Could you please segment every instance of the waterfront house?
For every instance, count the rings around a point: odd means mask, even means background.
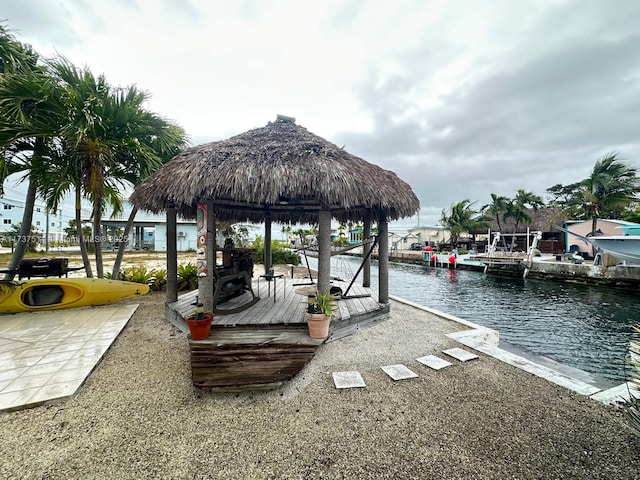
[[[606,235],[611,236],[622,235],[626,232],[640,226],[635,223],[621,220],[607,219],[598,219],[596,233],[599,235]],[[566,251],[576,251],[586,258],[591,258],[593,249],[591,244],[573,235],[567,234],[565,240]],[[565,225],[568,231],[584,236],[591,236],[592,228],[592,219],[580,221],[567,221]]]

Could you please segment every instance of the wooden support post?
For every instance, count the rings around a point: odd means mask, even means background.
[[[198,281],[199,293],[199,301],[203,303],[205,311],[209,312],[213,310],[214,269],[216,268],[216,220],[213,201],[207,200],[205,218],[207,235],[206,238],[206,252],[207,272],[206,276],[199,277]]]
[[[379,303],[389,303],[389,256],[388,223],[385,217],[378,224],[378,246],[379,269]]]
[[[363,268],[363,287],[369,288],[371,285],[371,255],[367,256],[367,255],[374,245],[371,244],[365,244],[363,248],[363,258],[366,258]],[[369,217],[365,217],[363,227],[363,239],[368,240],[371,235],[371,220]]]
[[[177,276],[177,238],[176,234],[177,224],[177,213],[175,207],[168,208],[166,213],[167,225],[167,230],[166,234],[167,238],[167,249],[166,253],[167,271],[166,298],[166,302],[169,303],[177,301],[178,297]]]
[[[321,211],[319,214],[319,225],[318,248],[318,291],[322,292],[330,287],[330,272],[331,250],[331,213],[328,211]]]
[[[264,252],[264,273],[269,274],[273,264],[272,257],[272,224],[271,217],[268,213],[265,217],[265,229]]]

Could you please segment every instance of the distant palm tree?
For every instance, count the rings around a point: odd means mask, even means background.
[[[541,197],[531,192],[527,192],[523,189],[519,189],[515,197],[508,203],[504,218],[513,218],[515,222],[514,233],[517,233],[520,222],[531,222],[531,217],[528,212],[529,209],[536,211],[545,204],[544,203]]]
[[[443,226],[450,231],[452,245],[456,244],[460,235],[465,232],[473,231],[478,219],[479,212],[472,208],[473,204],[470,200],[466,199],[458,203],[452,204],[448,212],[444,208],[442,211],[440,220]]]
[[[508,205],[510,201],[507,197],[503,196],[496,195],[495,193],[491,193],[491,197],[492,203],[485,205],[481,209],[481,211],[486,214],[495,219],[498,227],[498,231],[502,234],[502,228],[500,220],[500,216],[506,212]]]
[[[610,212],[625,208],[638,199],[640,191],[640,180],[637,175],[636,169],[629,166],[622,162],[614,152],[606,155],[597,161],[589,177],[580,182],[578,190],[571,202],[574,206],[577,202],[583,205],[584,212],[592,217],[592,235],[596,232],[598,219]]]

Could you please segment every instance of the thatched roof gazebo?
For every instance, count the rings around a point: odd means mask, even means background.
[[[265,223],[265,272],[271,267],[271,222],[309,223],[318,225],[318,288],[323,290],[329,287],[331,218],[344,222],[363,222],[366,236],[370,234],[372,221],[378,224],[380,268],[379,302],[388,303],[388,235],[387,222],[415,214],[419,208],[419,201],[410,186],[393,173],[360,158],[297,125],[292,117],[278,116],[276,121],[225,140],[204,144],[186,149],[136,188],[130,200],[136,207],[156,213],[167,211],[168,278],[170,282],[176,256],[175,217],[177,213],[189,218],[196,216],[198,205],[206,204],[207,232],[215,232],[215,219],[223,221]],[[206,235],[208,265],[215,265],[215,235]],[[211,306],[211,291],[202,291],[202,283],[200,293],[206,308]],[[169,292],[172,287],[168,284],[168,301],[175,301],[176,292]],[[368,266],[364,267],[364,284],[368,286]]]

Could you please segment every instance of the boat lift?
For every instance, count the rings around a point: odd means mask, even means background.
[[[513,252],[514,245],[513,238],[511,244],[507,247],[498,247],[498,243],[503,235],[499,232],[495,232],[493,239],[488,249],[486,256],[477,258],[485,264],[484,274],[487,272],[490,266],[505,265],[520,265],[524,266],[523,278],[527,277],[532,264],[534,254],[537,249],[538,242],[542,239],[542,231],[537,231],[531,232],[527,231],[527,233],[520,233],[506,234],[503,236],[518,237],[527,237],[527,253]],[[531,236],[534,237],[530,244]]]

